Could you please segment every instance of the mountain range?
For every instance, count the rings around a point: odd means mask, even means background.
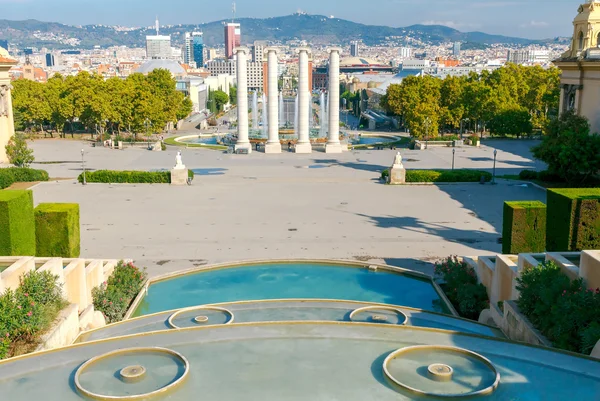
[[[254,18],[241,18],[235,21],[241,23],[243,44],[249,44],[256,40],[279,41],[304,40],[314,45],[346,44],[353,40],[361,40],[368,45],[376,45],[391,40],[399,44],[434,44],[459,41],[474,47],[488,46],[494,44],[526,45],[533,44],[544,44],[552,42],[564,42],[564,37],[539,41],[521,38],[489,34],[481,32],[462,32],[449,27],[438,25],[414,25],[401,28],[367,25],[337,18],[299,13],[293,15],[260,19]],[[33,20],[18,21],[0,20],[0,39],[6,39],[13,45],[20,47],[45,47],[51,49],[67,49],[118,46],[145,47],[145,35],[155,34],[153,27],[127,28],[98,25],[72,26],[58,23]],[[206,46],[215,46],[223,43],[223,23],[228,21],[216,21],[210,23],[194,25],[174,25],[161,27],[161,34],[171,35],[173,44],[183,44],[184,33],[196,30],[204,32]]]

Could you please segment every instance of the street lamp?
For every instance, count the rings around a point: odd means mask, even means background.
[[[428,117],[427,117],[424,122],[425,127],[426,131],[426,149],[428,149],[428,144],[429,128],[431,123],[431,119]]]
[[[494,153],[494,157],[493,174],[492,185],[496,185],[495,177],[496,167],[497,150],[495,148]]]
[[[455,154],[456,150],[454,148],[452,151],[453,155],[452,162],[452,170],[454,170],[455,166]]]
[[[81,149],[82,164],[83,176],[83,180],[82,185],[86,185],[87,184],[86,177],[86,173],[84,157],[84,149]]]

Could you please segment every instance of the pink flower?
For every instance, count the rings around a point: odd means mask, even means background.
[[[24,296],[27,297],[30,295],[28,293],[24,293]]]
[[[35,302],[31,302],[31,304],[29,305],[34,306],[35,304]]]
[[[28,317],[32,316],[32,312],[30,310],[27,314],[27,316],[30,316]]]
[[[17,307],[18,309],[22,309],[21,305],[18,305]]]
[[[7,331],[6,335],[7,339],[9,337],[9,333]]]

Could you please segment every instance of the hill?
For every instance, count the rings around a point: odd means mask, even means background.
[[[418,42],[429,44],[457,41],[486,45],[501,43],[519,45],[548,42],[476,32],[462,32],[449,27],[437,25],[414,25],[402,28],[367,25],[341,19],[300,13],[292,15],[262,19],[244,18],[237,20],[242,26],[242,40],[245,45],[257,40],[266,40],[275,42],[294,40],[305,40],[313,44],[346,44],[352,40],[361,40],[371,46],[391,40],[397,43]],[[35,46],[59,49],[72,48],[91,48],[95,46],[107,47],[123,45],[131,47],[143,47],[146,35],[155,33],[151,28],[136,28],[126,29],[101,25],[73,26],[50,22],[43,22],[35,20],[18,21],[0,20],[0,38],[7,39],[11,43],[21,47]],[[223,20],[195,25],[175,25],[161,28],[161,34],[171,34],[174,44],[183,44],[184,33],[194,30],[203,30],[207,46],[220,45],[223,41]]]

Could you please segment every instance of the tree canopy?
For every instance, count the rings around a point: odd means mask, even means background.
[[[390,114],[400,116],[405,124],[416,137],[437,136],[438,128],[454,131],[462,127],[489,127],[492,134],[515,134],[529,133],[534,129],[544,129],[552,116],[557,114],[560,94],[559,81],[559,70],[555,68],[528,67],[511,64],[507,65],[492,72],[484,71],[481,75],[473,73],[468,76],[457,77],[449,76],[443,80],[429,76],[405,78],[401,84],[391,84],[379,104]],[[425,121],[430,121],[428,130]]]
[[[115,77],[105,80],[100,75],[81,72],[75,76],[64,77],[59,74],[55,75],[44,84],[23,79],[13,82],[13,107],[20,116],[25,127],[52,125],[60,134],[67,123],[72,128],[74,122],[79,122],[90,130],[97,129],[102,134],[108,129],[119,132],[125,131],[132,134],[154,132],[161,132],[170,121],[174,123],[190,114],[192,110],[192,101],[176,90],[176,82],[167,70],[158,69],[153,71],[146,76],[141,74],[133,74],[124,80]]]

